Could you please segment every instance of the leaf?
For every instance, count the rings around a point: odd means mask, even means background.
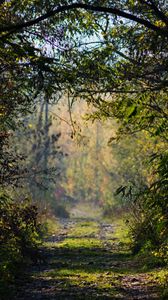
[[[126,112],[127,116],[127,118],[132,118],[130,117],[136,116],[137,112],[137,106],[134,104],[128,108]]]

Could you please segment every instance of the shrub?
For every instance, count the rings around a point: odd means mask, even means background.
[[[14,281],[14,280],[19,274],[22,270],[24,265],[32,260],[32,253],[36,254],[37,249],[40,242],[40,225],[37,220],[37,216],[38,214],[36,206],[32,205],[30,201],[26,200],[21,203],[15,201],[6,194],[1,194],[0,197],[0,275],[1,273],[0,283],[1,293],[3,288],[3,287]]]

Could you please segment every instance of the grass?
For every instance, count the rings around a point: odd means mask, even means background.
[[[91,221],[83,222],[78,222],[75,227],[76,228],[71,229],[69,233],[68,232],[68,237],[72,237],[70,238],[77,237],[90,237],[94,236],[95,237],[96,233],[97,235],[99,231],[99,227],[97,222]]]
[[[101,241],[97,239],[91,238],[67,238],[67,239],[59,244],[59,247],[72,249],[73,251],[73,248],[78,248],[76,249],[84,248],[89,249],[90,247],[90,249],[94,247],[101,247],[102,245]]]
[[[125,256],[118,253],[115,254],[106,250],[102,241],[99,236],[100,231],[100,227],[98,223],[94,221],[80,221],[78,220],[73,227],[69,229],[66,239],[54,245],[53,243],[54,252],[51,263],[52,268],[46,272],[43,272],[39,275],[44,278],[49,278],[50,281],[61,282],[62,287],[66,292],[74,295],[75,288],[77,290],[79,299],[82,299],[82,293],[89,291],[88,299],[97,299],[97,297],[113,297],[119,294],[119,292],[116,288],[121,276],[121,272],[118,272],[117,269],[111,262],[119,259],[121,263],[126,259],[127,255]],[[45,245],[49,248],[51,247],[51,242]]]
[[[126,224],[125,219],[121,218],[123,219],[118,218],[120,219],[115,219],[113,223],[116,228],[116,229],[113,234],[114,237],[118,239],[119,239],[120,242],[126,244],[130,244],[131,241],[129,235],[129,229],[127,225]]]
[[[72,226],[67,234],[66,239],[54,246],[54,254],[52,260],[52,269],[46,272],[41,273],[42,277],[50,278],[56,282],[61,282],[61,285],[68,293],[73,286],[78,292],[78,297],[82,297],[81,293],[88,290],[90,299],[97,299],[97,297],[118,297],[120,294],[120,281],[122,276],[133,273],[134,266],[130,265],[128,271],[128,261],[130,258],[130,252],[123,250],[120,243],[116,250],[111,244],[108,249],[104,244],[104,240],[100,239],[99,234],[101,230],[101,226],[97,222],[89,221],[78,221],[73,228]],[[104,233],[107,237],[108,240],[116,245],[120,238],[122,242],[127,241],[126,233],[125,230],[121,229],[123,223],[116,223],[114,227],[118,229],[115,235],[113,231]],[[48,248],[52,245],[48,244]]]
[[[61,228],[61,227],[58,221],[55,217],[52,217],[45,219],[43,222],[44,235],[45,237],[50,236],[54,234],[58,234]]]
[[[128,246],[130,241],[127,234],[128,230],[123,220],[117,220],[109,227],[104,223],[91,220],[86,220],[82,219],[72,219],[69,225],[63,224],[55,227],[63,234],[63,239],[56,242],[45,242],[45,250],[48,254],[48,265],[41,269],[41,271],[35,271],[32,276],[34,286],[30,287],[31,292],[29,296],[32,297],[32,293],[36,294],[39,286],[39,291],[43,285],[43,291],[44,299],[87,299],[123,299],[129,299],[133,295],[142,299],[150,295],[154,300],[157,293],[163,294],[163,298],[155,298],[158,299],[167,299],[167,289],[165,285],[167,275],[166,270],[156,268],[152,265],[144,270],[144,264],[145,258],[142,259],[137,256],[132,256]]]

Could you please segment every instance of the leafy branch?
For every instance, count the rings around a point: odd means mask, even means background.
[[[131,21],[137,22],[137,23],[142,25],[149,29],[154,31],[164,36],[168,36],[168,31],[166,26],[164,27],[159,27],[147,20],[130,13],[127,12],[114,7],[111,7],[97,6],[81,3],[73,3],[75,4],[59,6],[55,9],[51,10],[37,18],[24,22],[19,23],[6,26],[1,26],[0,31],[0,33],[2,33],[1,39],[15,32],[20,31],[25,28],[30,27],[39,23],[62,12],[68,11],[76,9],[82,9],[90,11],[104,13],[108,14],[112,14],[119,17],[122,17]],[[158,9],[157,11],[157,16],[158,14]],[[156,13],[156,8],[155,11]]]

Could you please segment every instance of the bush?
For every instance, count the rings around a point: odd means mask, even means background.
[[[131,225],[131,231],[133,239],[132,249],[135,254],[139,252],[149,252],[154,255],[154,257],[159,259],[166,263],[168,262],[168,200],[168,153],[165,152],[164,154],[156,154],[152,156],[151,161],[153,164],[152,168],[153,172],[153,178],[151,178],[151,183],[145,189],[138,191],[135,195],[132,203],[133,207],[133,221]]]
[[[135,255],[139,252],[149,252],[156,258],[160,259],[167,264],[168,260],[167,258],[168,256],[168,229],[167,224],[168,226],[167,218],[163,212],[158,205],[154,205],[149,207],[144,205],[147,201],[140,199],[140,205],[136,204],[136,208],[135,208],[132,220],[130,224],[130,229],[132,237],[132,250]],[[149,201],[150,194],[146,194]],[[145,194],[144,197],[145,199]]]
[[[0,275],[1,273],[0,284],[1,292],[2,292],[3,287],[14,281],[17,276],[22,272],[23,266],[27,263],[33,260],[33,255],[35,255],[39,245],[40,241],[40,226],[37,220],[37,215],[38,215],[36,206],[32,205],[28,199],[21,203],[16,202],[11,198],[8,195],[2,194],[0,196]]]

